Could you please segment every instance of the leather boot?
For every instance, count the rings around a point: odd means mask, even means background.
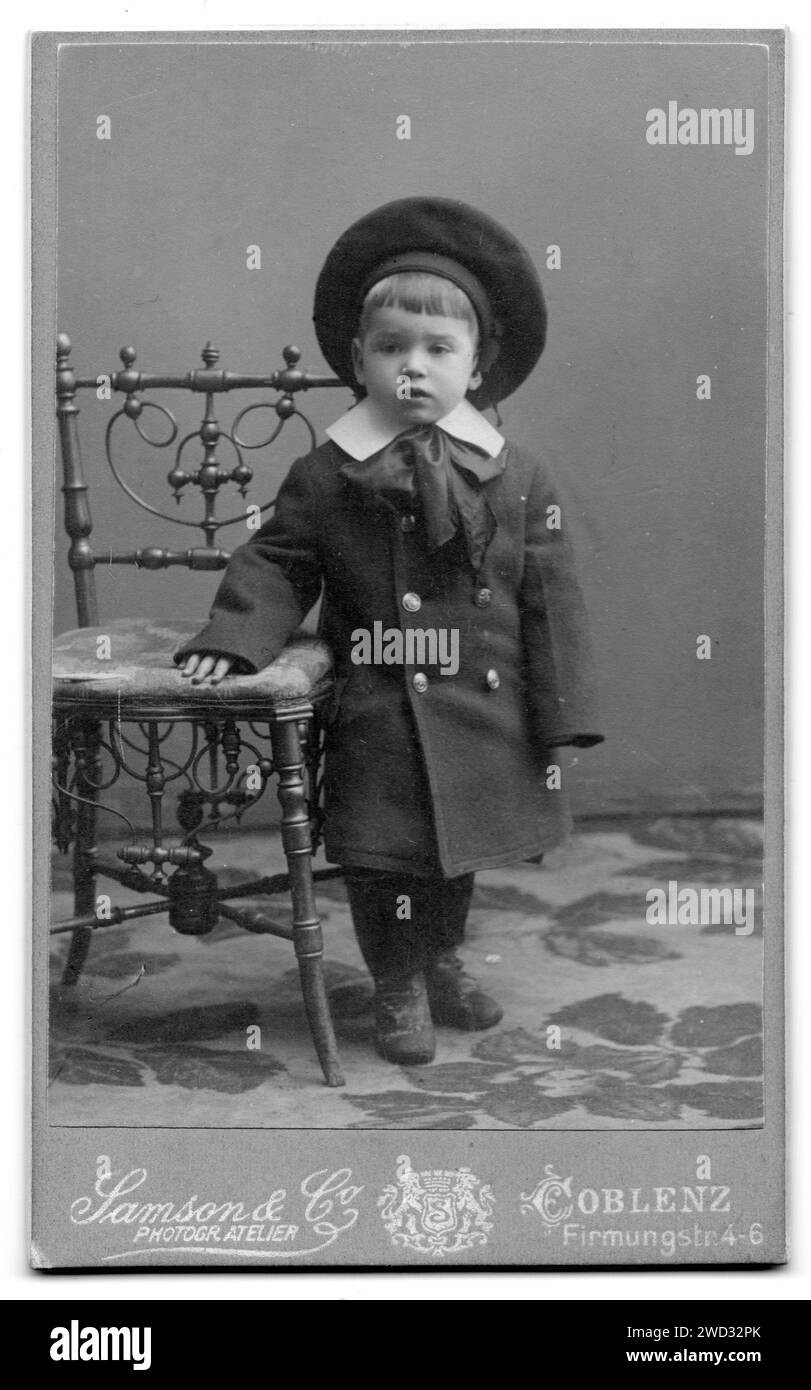
[[[465,972],[462,961],[454,950],[448,950],[435,957],[427,966],[425,975],[431,1015],[435,1024],[470,1031],[484,1030],[495,1026],[503,1018],[503,1011],[496,1001],[484,992],[474,978]]]
[[[433,1061],[435,1054],[435,1036],[429,1005],[425,977],[421,971],[411,975],[395,977],[390,976],[375,979],[374,1011],[376,1043],[381,1054],[388,1061],[402,1065],[421,1065]]]
[[[499,1022],[503,1015],[500,1006],[480,988],[476,980],[465,972],[456,949],[463,942],[474,886],[473,873],[432,884],[431,905],[427,912],[430,928],[425,970],[430,1009],[435,1024],[470,1031],[490,1028]]]
[[[346,873],[346,884],[357,941],[375,985],[374,1010],[376,1044],[381,1055],[391,1062],[402,1065],[421,1065],[434,1060],[435,1040],[423,970],[423,944],[413,924],[396,920],[394,907],[398,894],[404,890],[401,878],[381,873],[360,874],[356,872]]]

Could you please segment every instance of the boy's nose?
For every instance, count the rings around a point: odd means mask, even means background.
[[[411,349],[404,354],[401,368],[403,373],[410,377],[421,376],[425,373],[424,357],[419,349]]]

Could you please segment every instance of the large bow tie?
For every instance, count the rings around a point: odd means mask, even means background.
[[[500,475],[506,466],[501,455],[494,459],[446,433],[435,424],[413,428],[398,436],[382,449],[365,460],[348,460],[338,471],[352,483],[400,507],[412,505],[415,497],[420,500],[429,547],[435,550],[450,541],[461,528],[471,564],[478,571],[496,528],[495,518],[481,489],[482,484]]]

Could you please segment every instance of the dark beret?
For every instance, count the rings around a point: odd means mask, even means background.
[[[364,291],[378,266],[392,257],[409,252],[431,252],[458,262],[474,275],[486,292],[500,344],[497,356],[480,386],[469,398],[479,409],[504,399],[526,379],[543,351],[546,332],[546,311],[539,278],[526,251],[513,235],[486,214],[456,200],[430,197],[410,197],[386,204],[356,221],[335,243],[322,268],[315,291],[314,325],[323,354],[336,375],[360,395],[366,394],[354,378],[350,344],[355,335]]]

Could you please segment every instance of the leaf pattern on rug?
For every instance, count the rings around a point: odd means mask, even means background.
[[[143,1048],[138,1056],[151,1070],[160,1084],[180,1086],[186,1089],[206,1089],[235,1094],[257,1088],[286,1069],[282,1063],[258,1051],[238,1051],[185,1045],[181,1048]]]
[[[759,1083],[743,1081],[669,1085],[668,1091],[679,1104],[700,1111],[715,1118],[760,1119],[763,1111],[763,1089]]]
[[[706,1051],[703,1056],[703,1067],[708,1072],[737,1077],[756,1077],[761,1075],[763,1070],[763,1043],[761,1035],[739,1041],[729,1046]]]
[[[461,1062],[454,1064],[442,1064],[432,1065],[429,1069],[419,1068],[404,1068],[405,1073],[411,1083],[421,1090],[462,1095],[479,1094],[488,1089],[503,1069],[497,1065],[480,1062]]]
[[[682,817],[661,817],[657,819],[632,822],[630,826],[633,837],[638,843],[689,854],[705,854],[709,852],[739,858],[758,858],[763,852],[763,832],[760,824],[745,818],[686,816]]]
[[[51,1081],[72,1085],[98,1085],[124,1087],[140,1087],[144,1085],[144,1070],[138,1062],[130,1056],[90,1048],[70,1047],[59,1053],[54,1053],[51,1058]]]
[[[692,1006],[683,1010],[671,1030],[671,1041],[677,1045],[692,1047],[721,1046],[762,1031],[762,1010],[759,1004],[746,1002],[704,1007]]]
[[[521,1027],[493,1030],[482,1035],[473,1047],[474,1056],[484,1061],[501,1062],[510,1065],[530,1060],[541,1059],[550,1065],[554,1065],[546,1040],[540,1035]]]
[[[564,1113],[578,1103],[577,1098],[570,1096],[550,1096],[544,1093],[532,1078],[521,1078],[514,1081],[509,1081],[493,1087],[482,1103],[486,1115],[518,1128],[529,1128],[548,1118]]]
[[[236,1032],[244,1032],[246,1027],[257,1022],[260,1014],[258,1006],[249,1000],[225,1005],[205,1005],[180,1008],[170,1013],[131,1018],[112,1024],[107,1033],[112,1040],[136,1043],[184,1043],[218,1039]]]
[[[645,1086],[623,1083],[618,1079],[597,1075],[593,1088],[582,1097],[582,1103],[591,1114],[644,1123],[679,1120],[680,1115],[678,1102],[664,1091]]]
[[[135,951],[127,951],[101,955],[91,956],[85,968],[87,974],[107,979],[123,980],[136,976],[141,969],[145,976],[153,976],[171,969],[180,962],[181,957],[174,953],[156,953],[146,954]]]
[[[397,1127],[421,1127],[420,1120],[433,1119],[469,1111],[471,1107],[460,1102],[455,1104],[448,1096],[434,1095],[402,1089],[393,1089],[379,1092],[358,1094],[342,1093],[342,1098],[355,1108],[362,1110],[371,1118],[383,1121],[385,1126],[390,1125]]]
[[[338,985],[328,991],[329,1002],[334,1020],[345,1019],[353,1019],[371,1014],[374,991],[371,981],[367,979],[360,979]]]
[[[644,923],[646,904],[644,892],[602,892],[594,893],[554,910],[553,914],[556,924],[569,930],[584,929],[609,924],[619,919],[639,920]]]
[[[561,1009],[550,1016],[550,1021],[564,1027],[573,1027],[586,1030],[614,1042],[625,1043],[649,1043],[660,1039],[669,1018],[657,1008],[643,1001],[631,1001],[616,993],[609,993],[582,1000]]]
[[[599,967],[620,964],[644,964],[682,958],[680,953],[653,938],[594,930],[580,933],[558,931],[553,929],[544,934],[544,944],[552,953],[577,961],[581,964]]]
[[[602,891],[590,894],[559,907],[546,906],[544,914],[552,919],[551,924],[539,932],[539,938],[550,953],[572,960],[584,965],[597,968],[615,964],[646,964],[681,958],[681,953],[673,948],[672,940],[656,938],[648,934],[609,931],[602,929],[615,922],[637,921],[643,926],[647,925],[645,892],[641,889],[632,891]]]
[[[624,867],[616,872],[617,877],[627,878],[631,877],[646,880],[645,887],[666,887],[670,881],[676,879],[681,886],[700,885],[715,887],[734,886],[761,888],[762,862],[761,857],[729,860],[720,856],[703,856],[695,854],[686,859],[656,859]]]

